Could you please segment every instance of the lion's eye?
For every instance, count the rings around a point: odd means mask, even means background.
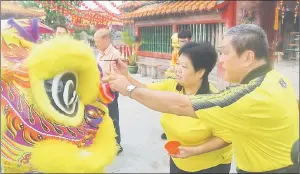
[[[78,110],[78,104],[79,104],[77,92],[76,93],[77,85],[77,79],[75,74],[70,72],[66,72],[58,75],[53,79],[47,80],[44,81],[44,84],[45,90],[50,100],[52,105],[56,110],[65,115],[71,117],[75,116]]]

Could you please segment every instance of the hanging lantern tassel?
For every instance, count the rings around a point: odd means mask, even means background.
[[[296,23],[297,15],[297,11],[295,11],[294,18],[294,23]],[[296,10],[298,10],[297,8]]]
[[[297,15],[298,15],[299,1],[297,1],[297,4],[295,8],[294,17],[294,23],[296,23]]]
[[[275,31],[277,31],[279,27],[279,7],[276,7],[275,14],[274,27],[273,27]]]
[[[282,23],[283,25],[284,17],[285,9],[286,8],[282,7]]]

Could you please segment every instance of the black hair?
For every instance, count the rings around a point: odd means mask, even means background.
[[[238,55],[241,55],[244,51],[249,50],[253,51],[255,55],[256,59],[264,59],[267,61],[269,60],[268,57],[269,46],[266,33],[265,32],[262,28],[256,25],[252,24],[243,24],[232,27],[223,35],[226,36],[232,36],[232,40],[231,43],[232,45],[235,49]]]
[[[65,32],[68,32],[68,30],[66,26],[67,25],[60,24],[58,24],[54,26],[54,30],[57,31],[57,28],[61,27],[59,28],[63,28],[67,31]]]
[[[178,34],[178,38],[183,39],[187,38],[190,39],[192,38],[192,34],[191,31],[187,30],[181,30]]]
[[[205,71],[202,78],[202,83],[201,87],[196,94],[201,93],[209,93],[209,87],[208,76],[211,71],[212,71],[216,64],[218,55],[215,49],[210,43],[206,42],[207,43],[202,43],[188,42],[181,47],[179,51],[179,56],[182,54],[186,55],[191,61],[195,72],[199,71],[201,69],[205,69]]]
[[[291,154],[291,158],[294,164],[298,164],[300,163],[299,158],[300,160],[299,156],[300,158],[299,143],[300,143],[299,139],[295,141],[292,147]]]

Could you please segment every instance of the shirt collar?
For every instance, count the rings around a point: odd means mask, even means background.
[[[103,55],[107,55],[110,51],[112,47],[112,44],[110,44],[103,53],[103,51],[99,52]]]
[[[209,87],[209,83],[208,79],[203,79],[201,86],[198,90],[196,94],[209,94],[210,92]],[[178,91],[182,91],[184,94],[184,87],[181,85],[177,83],[176,90]],[[206,78],[208,78],[207,76]]]
[[[241,82],[241,84],[246,84],[250,82],[252,80],[258,77],[265,75],[270,71],[272,70],[272,66],[268,63],[265,64],[254,69],[245,76],[244,78]]]

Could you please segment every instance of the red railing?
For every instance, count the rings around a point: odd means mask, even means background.
[[[120,51],[121,55],[123,55],[126,59],[132,55],[134,50],[133,46],[121,45],[115,45],[114,47]]]

